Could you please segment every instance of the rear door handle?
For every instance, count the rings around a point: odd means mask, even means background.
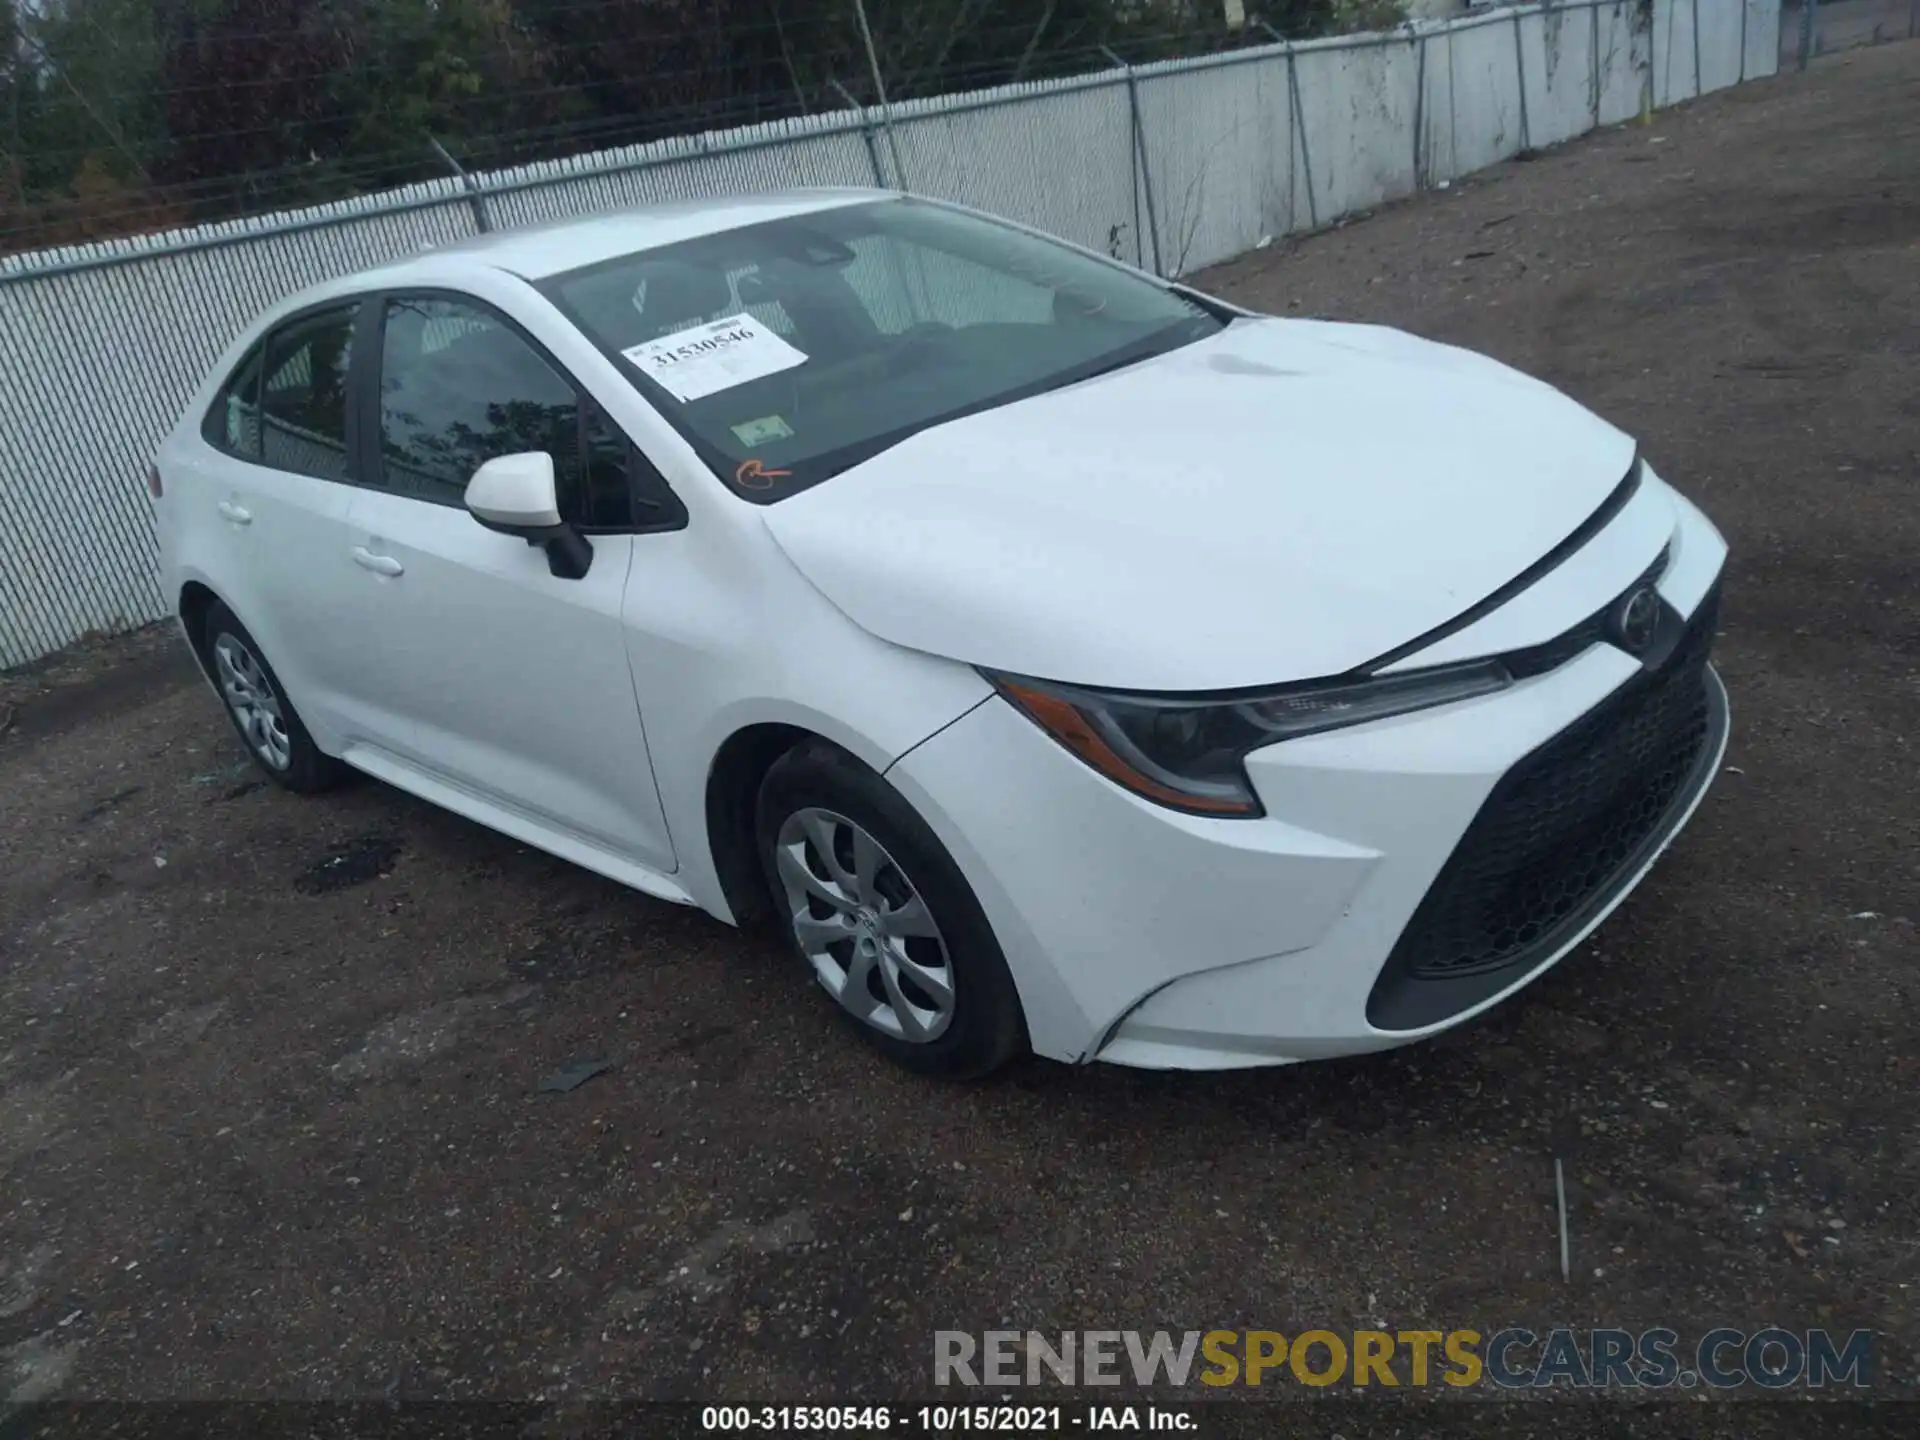
[[[362,546],[354,546],[350,552],[352,559],[363,568],[378,574],[388,576],[397,576],[403,573],[404,567],[399,561],[389,556],[377,554]]]
[[[238,505],[228,501],[219,501],[217,507],[218,511],[223,518],[237,525],[245,525],[250,524],[252,517],[249,511]]]

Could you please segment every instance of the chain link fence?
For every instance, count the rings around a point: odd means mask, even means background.
[[[1805,68],[1816,56],[1893,41],[1920,37],[1920,0],[1788,0],[1782,5],[1780,68]]]
[[[950,199],[1017,219],[1163,275],[1176,276],[1583,132],[1776,71],[1781,48],[1780,0],[1561,0],[1369,34],[1271,45],[1078,77],[819,115],[418,185],[300,211],[0,259],[0,536],[0,669],[36,659],[91,633],[127,629],[166,616],[144,483],[149,458],[209,365],[254,315],[298,288],[476,233],[677,198],[800,186],[876,185]]]

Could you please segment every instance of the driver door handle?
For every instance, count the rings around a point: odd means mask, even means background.
[[[227,520],[237,525],[243,526],[251,523],[252,516],[249,511],[234,503],[224,500],[217,503],[218,513]]]
[[[400,576],[405,568],[399,561],[389,556],[379,555],[362,546],[354,546],[350,551],[352,559],[363,568],[378,574],[388,576]]]

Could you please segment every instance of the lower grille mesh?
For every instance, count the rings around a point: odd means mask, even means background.
[[[1711,729],[1705,670],[1717,620],[1717,603],[1703,604],[1660,671],[1639,680],[1528,756],[1500,782],[1442,870],[1397,944],[1387,968],[1421,979],[1452,978],[1498,969],[1529,953],[1607,884],[1660,822],[1698,761]]]

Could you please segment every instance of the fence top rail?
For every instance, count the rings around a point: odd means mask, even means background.
[[[105,240],[0,258],[0,288],[20,281],[70,274],[117,264],[244,244],[259,239],[328,228],[470,201],[474,189],[457,177],[446,177],[303,209],[215,222],[189,229]],[[770,122],[729,132],[705,132],[602,153],[587,160],[556,160],[468,177],[483,195],[506,194],[657,167],[677,161],[736,153],[844,133],[858,128],[858,118],[849,111],[796,119],[789,122]],[[715,144],[712,134],[729,134],[743,137]]]
[[[895,125],[937,119],[1125,84],[1129,75],[1137,79],[1232,67],[1296,55],[1389,47],[1512,21],[1515,15],[1623,8],[1636,0],[1538,0],[1443,20],[1407,22],[1393,30],[1290,41],[1017,84],[763,122],[748,126],[676,136],[579,157],[544,161],[494,171],[436,178],[373,194],[349,197],[317,206],[207,223],[185,229],[101,240],[0,257],[0,294],[11,286],[145,260],[156,260],[449,206],[469,207],[477,197],[502,196],[861,132],[881,116]]]

